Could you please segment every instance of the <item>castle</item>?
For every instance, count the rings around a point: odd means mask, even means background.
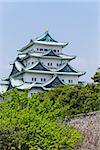
[[[75,69],[69,64],[71,60],[75,59],[77,57],[75,56],[67,55],[63,53],[62,54],[62,50],[66,45],[67,47],[68,43],[65,43],[59,42],[52,38],[48,31],[48,29],[46,29],[45,33],[40,36],[30,40],[30,41],[27,45],[22,48],[18,50],[18,55],[12,65],[13,65],[12,70],[9,76],[6,80],[6,83],[2,83],[0,86],[0,92],[2,93],[6,91],[13,89],[11,88],[16,88],[19,90],[29,89],[29,95],[31,95],[42,90],[49,90],[56,86],[56,85],[71,84],[78,84],[78,78],[84,74],[86,74],[84,72],[80,72]]]

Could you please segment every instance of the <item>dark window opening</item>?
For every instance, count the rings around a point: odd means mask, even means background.
[[[71,83],[73,83],[73,80],[71,80]]]
[[[44,51],[49,51],[46,49],[44,49]]]

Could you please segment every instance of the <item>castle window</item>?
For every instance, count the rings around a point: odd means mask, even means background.
[[[32,81],[36,81],[36,78],[32,78]]]
[[[34,64],[34,62],[31,63]]]
[[[40,47],[40,51],[43,51],[42,47],[41,49]]]
[[[44,79],[44,83],[46,81],[45,77]]]
[[[64,79],[61,80],[64,82]]]
[[[49,67],[49,62],[48,65]]]
[[[41,80],[42,81],[43,81],[42,77]]]
[[[73,80],[71,80],[71,83],[73,83]]]
[[[59,53],[59,50],[58,51]]]
[[[56,52],[56,50],[53,51]]]
[[[52,62],[51,65],[52,67]]]
[[[37,47],[37,52],[39,50]]]
[[[57,65],[58,66],[59,66],[58,62]]]
[[[44,51],[49,51],[46,49],[44,49]]]
[[[72,80],[68,80],[68,83],[72,83],[70,81]]]

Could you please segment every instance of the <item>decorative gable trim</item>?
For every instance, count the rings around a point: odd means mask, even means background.
[[[66,64],[57,71],[60,72],[71,72],[78,73],[78,71],[77,71],[73,68],[67,63],[68,64]]]
[[[57,76],[53,78],[52,77],[51,82],[49,80],[49,84],[48,82],[44,87],[47,88],[52,88],[58,85],[63,85],[64,83],[60,80],[58,76]]]
[[[53,56],[60,57],[51,50],[50,51],[43,55],[44,56]]]
[[[15,65],[15,64],[14,62],[12,70],[9,76],[15,75],[15,74],[19,72]]]
[[[39,37],[35,39],[38,41],[43,41],[50,42],[54,42],[58,43],[58,41],[54,40],[50,35],[48,32],[45,33]]]
[[[27,70],[38,70],[45,71],[49,71],[49,69],[48,69],[40,62],[39,62],[34,66],[33,67],[31,66],[32,67]]]

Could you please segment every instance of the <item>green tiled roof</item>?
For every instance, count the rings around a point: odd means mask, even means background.
[[[44,33],[44,34],[39,37],[36,38],[37,41],[41,41],[54,42],[59,42],[55,40],[50,36],[51,35],[47,32]]]

